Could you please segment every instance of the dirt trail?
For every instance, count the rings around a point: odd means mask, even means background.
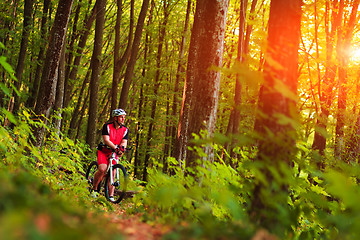
[[[115,211],[111,213],[107,216],[109,218],[110,222],[114,224],[116,229],[123,234],[124,234],[127,240],[150,240],[161,239],[162,236],[170,231],[170,227],[159,224],[152,224],[146,223],[141,220],[141,216],[137,215],[128,215],[125,211],[123,206],[117,205],[119,206],[115,206]]]

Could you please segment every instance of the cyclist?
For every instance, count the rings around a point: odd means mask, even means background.
[[[93,189],[90,195],[96,198],[99,194],[97,191],[98,185],[103,178],[106,174],[107,169],[109,162],[109,156],[112,152],[112,150],[115,150],[117,154],[117,157],[121,157],[125,150],[127,143],[129,132],[128,128],[124,125],[126,113],[123,109],[116,109],[112,111],[113,122],[104,123],[102,130],[102,143],[100,143],[97,151],[97,155],[98,169],[94,176]],[[112,187],[109,192],[110,200],[114,201],[113,197],[114,193],[114,188]],[[105,145],[110,148],[101,147]]]

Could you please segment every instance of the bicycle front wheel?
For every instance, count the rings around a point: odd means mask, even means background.
[[[111,182],[110,175],[111,173],[109,172],[106,177],[105,182],[105,195],[108,200],[113,203],[119,203],[124,197],[126,193],[127,186],[127,182],[128,178],[127,177],[127,173],[124,167],[120,164],[116,164],[112,167],[113,171],[112,170],[113,178],[113,182]],[[114,201],[110,200],[110,196],[113,194]]]

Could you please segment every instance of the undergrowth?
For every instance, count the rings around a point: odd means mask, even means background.
[[[360,237],[360,206],[357,201],[360,197],[360,188],[358,182],[360,168],[357,163],[346,163],[326,160],[333,163],[320,172],[316,167],[316,162],[320,157],[299,143],[299,153],[293,160],[292,166],[281,165],[277,168],[253,160],[255,155],[253,149],[246,146],[238,148],[238,159],[228,159],[233,164],[226,163],[219,157],[213,162],[204,160],[193,169],[179,168],[176,160],[168,158],[170,175],[165,174],[155,167],[148,171],[149,178],[145,187],[139,189],[132,200],[132,207],[128,209],[128,213],[141,213],[144,221],[155,221],[173,226],[174,231],[166,235],[163,239],[250,239],[255,235],[265,231],[265,235],[283,239],[356,239]],[[85,144],[73,141],[63,136],[58,136],[52,129],[48,128],[44,146],[40,149],[31,146],[31,127],[34,123],[27,112],[23,112],[20,117],[16,118],[2,109],[1,122],[7,117],[15,127],[11,129],[0,127],[0,239],[99,239],[121,238],[121,234],[106,225],[102,212],[112,211],[113,207],[102,197],[96,200],[90,199],[84,175],[84,166],[95,158],[89,160],[84,152],[90,151]],[[261,230],[264,226],[252,219],[250,207],[253,198],[254,184],[262,181],[269,188],[260,194],[267,202],[272,211],[267,208],[261,210],[262,217],[269,219],[270,225],[266,230]],[[282,184],[288,185],[288,191],[280,194],[273,194],[272,190]],[[273,182],[267,183],[263,171],[265,167],[274,175]],[[224,151],[219,143],[213,145],[218,152]],[[132,181],[134,188],[137,181]]]
[[[134,201],[136,211],[143,211],[147,213],[146,217],[173,224],[177,230],[166,236],[165,239],[248,239],[262,231],[263,226],[257,222],[251,220],[251,212],[249,208],[253,194],[254,183],[258,181],[266,181],[262,169],[269,168],[274,176],[274,182],[266,183],[269,189],[261,193],[268,206],[275,210],[275,214],[267,208],[261,210],[262,217],[267,219],[271,222],[269,227],[265,230],[265,235],[275,237],[279,239],[356,239],[360,237],[360,222],[358,217],[360,213],[360,206],[357,202],[359,198],[360,190],[358,179],[360,168],[357,163],[349,163],[339,162],[335,165],[329,166],[322,172],[315,167],[314,158],[320,158],[304,148],[297,158],[293,160],[293,166],[282,165],[277,169],[271,166],[266,166],[252,160],[253,152],[244,146],[241,157],[234,168],[223,162],[220,158],[211,163],[204,161],[195,169],[190,170],[178,168],[175,159],[171,160],[174,174],[170,177],[155,169],[150,170],[148,183],[142,193],[137,195]],[[275,195],[271,191],[282,184],[288,185],[288,191]],[[219,149],[219,145],[214,148]]]
[[[100,239],[122,239],[122,235],[109,225],[102,212],[112,210],[112,206],[102,197],[95,200],[90,198],[84,176],[84,167],[90,159],[85,156],[84,151],[88,150],[84,144],[76,143],[65,137],[60,137],[51,129],[47,129],[48,134],[44,146],[40,149],[33,147],[30,140],[31,136],[31,126],[38,123],[33,122],[27,112],[22,112],[19,119],[2,109],[1,122],[6,118],[11,121],[14,127],[9,129],[0,126],[0,154],[1,158],[0,165],[0,239]]]

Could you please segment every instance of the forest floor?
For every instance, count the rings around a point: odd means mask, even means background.
[[[125,236],[126,240],[149,240],[160,239],[165,234],[171,231],[171,227],[166,225],[144,222],[140,214],[126,214],[126,207],[131,207],[130,203],[126,204],[120,204],[114,205],[114,211],[112,212],[106,213],[105,218],[109,219],[109,223],[113,224],[116,229]]]

